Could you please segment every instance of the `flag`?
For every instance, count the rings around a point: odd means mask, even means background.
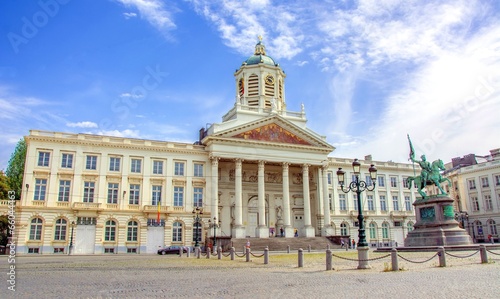
[[[409,134],[407,134],[408,139],[410,148],[409,160],[414,160],[415,156],[415,151],[412,144],[411,140],[409,136]]]
[[[161,209],[160,200],[158,200],[157,203],[157,223],[160,223],[160,213]]]

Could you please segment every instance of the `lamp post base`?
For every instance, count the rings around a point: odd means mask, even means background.
[[[368,262],[369,256],[369,247],[365,246],[361,247],[359,247],[357,248],[358,252],[358,261],[359,263],[357,269],[371,269],[371,267]]]

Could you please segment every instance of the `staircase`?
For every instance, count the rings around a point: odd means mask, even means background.
[[[252,251],[263,251],[267,246],[270,251],[286,251],[289,244],[291,250],[297,250],[300,248],[307,251],[310,244],[312,250],[326,250],[328,243],[332,249],[336,248],[341,246],[333,243],[325,237],[313,237],[309,238],[303,237],[286,238],[282,237],[271,237],[266,239],[256,238],[243,238],[239,239],[233,238],[231,240],[232,245],[238,253],[239,252],[243,251],[246,245],[247,241],[250,241],[250,246]],[[229,250],[229,248],[224,248],[224,250]]]

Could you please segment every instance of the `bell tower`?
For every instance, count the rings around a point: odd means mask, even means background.
[[[284,89],[284,83],[286,76],[284,72],[279,65],[274,59],[267,55],[265,46],[262,41],[262,37],[259,35],[259,40],[256,44],[254,54],[247,59],[234,74],[236,85],[236,104],[248,107],[247,109],[269,114],[269,112],[280,114],[286,110],[285,94]]]

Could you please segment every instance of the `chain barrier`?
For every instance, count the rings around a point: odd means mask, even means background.
[[[207,256],[207,253],[205,253],[201,252],[201,256]]]
[[[496,253],[488,249],[486,249],[486,251],[494,255],[500,255],[500,253]]]
[[[452,257],[459,258],[467,258],[471,257],[479,252],[479,250],[476,251],[469,255],[462,256],[456,255],[446,252],[444,252],[448,255]]]
[[[434,258],[435,257],[439,255],[439,252],[437,253],[428,259],[423,261],[413,261],[408,259],[404,257],[399,254],[397,254],[397,256],[406,261],[412,263],[424,263],[428,262]]]
[[[236,256],[242,258],[240,257],[244,257],[247,255],[244,253],[243,252],[240,256],[236,251],[235,254]]]
[[[229,251],[226,255],[223,251],[222,254],[222,256],[227,257],[231,256],[230,255],[230,253]]]
[[[351,261],[355,261],[359,262],[362,261],[364,262],[369,261],[373,261],[383,259],[391,256],[391,254],[389,254],[382,256],[374,258],[368,259],[358,259],[348,258],[340,256],[333,254],[331,255],[334,257],[336,257],[340,259]]]
[[[250,254],[254,257],[259,258],[264,256],[265,254],[264,253],[259,255],[253,254],[251,251]]]

